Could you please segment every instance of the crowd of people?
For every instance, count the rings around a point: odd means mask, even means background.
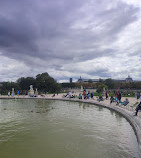
[[[126,106],[129,102],[128,98],[127,98],[122,102],[121,100],[122,96],[121,92],[116,92],[115,95],[115,97],[113,96],[110,97],[110,104],[114,102],[116,102],[116,105],[120,105],[119,104]],[[140,109],[141,111],[141,96],[140,92],[137,92],[136,95],[137,100],[140,100],[136,108],[135,107],[135,112],[134,116],[137,116],[139,111]],[[109,95],[107,91],[105,94],[106,99],[108,99]]]
[[[121,92],[116,92],[115,95],[115,97],[111,96],[110,100],[110,104],[114,102],[118,103],[115,105],[119,105],[120,104],[126,106],[129,102],[128,98],[127,98],[122,102],[121,100],[122,96]]]
[[[83,99],[85,100],[90,99],[94,100],[95,99],[99,102],[104,101],[104,99],[108,100],[108,99],[110,100],[110,104],[115,103],[117,104],[115,105],[122,105],[126,106],[130,103],[129,102],[128,98],[124,98],[126,99],[122,101],[122,93],[120,91],[116,91],[114,95],[110,95],[108,91],[105,92],[105,96],[103,99],[103,95],[97,96],[96,95],[94,99],[94,92],[92,92],[88,91],[88,92],[85,90],[84,89],[82,93],[81,94],[80,92],[78,96],[74,94],[70,93],[70,92],[63,96],[63,97],[67,98],[71,98],[69,99],[74,98]],[[137,100],[139,100],[140,98],[140,100],[135,110],[135,112],[134,116],[137,116],[138,115],[138,111],[141,110],[141,97],[140,92],[137,92],[136,95]]]

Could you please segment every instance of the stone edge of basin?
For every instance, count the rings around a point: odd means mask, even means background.
[[[138,149],[140,158],[141,156],[141,118],[134,116],[133,117],[133,112],[129,111],[118,106],[113,106],[104,104],[99,102],[86,100],[79,100],[63,99],[52,99],[55,100],[72,101],[91,104],[98,106],[102,106],[101,107],[107,108],[114,111],[119,113],[120,114],[125,118],[127,119],[131,126],[132,126],[137,138],[138,144]]]
[[[87,100],[72,99],[56,98],[22,98],[20,97],[16,98],[0,97],[0,99],[38,99],[53,100],[68,101],[78,102],[91,104],[103,107],[117,112],[127,119],[130,124],[133,128],[137,138],[138,143],[139,155],[141,158],[141,118],[134,116],[133,117],[133,112],[131,112],[118,106],[112,106],[108,104],[104,104],[99,102]]]

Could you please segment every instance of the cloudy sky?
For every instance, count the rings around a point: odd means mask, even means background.
[[[68,81],[71,76],[75,82],[81,75],[81,77],[87,79],[106,78],[123,79],[130,75],[135,80],[141,80],[141,0],[0,0],[0,81],[15,81],[20,77],[35,76],[40,73],[47,72],[59,82]]]

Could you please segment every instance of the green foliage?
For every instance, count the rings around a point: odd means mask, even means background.
[[[139,82],[116,82],[115,84],[115,88],[126,89],[135,89],[138,90],[136,89],[140,90],[141,88],[141,81],[137,81]]]
[[[20,89],[20,88],[18,84],[19,83],[11,82],[3,82],[1,88],[0,87],[1,91],[1,94],[7,94],[9,90],[10,91],[11,91],[13,87],[15,90],[16,91]]]
[[[99,82],[102,83],[104,82],[103,79],[99,78]]]
[[[128,95],[122,95],[122,97],[136,97],[134,95],[130,95],[126,94]]]
[[[51,93],[55,92],[60,91],[61,88],[59,84],[47,73],[41,73],[43,74],[38,74],[36,77],[36,85],[38,89],[39,90],[43,92],[51,92]]]
[[[29,86],[32,85],[34,86],[32,87],[36,87],[36,80],[32,77],[28,77],[26,78],[22,77],[18,79],[17,82],[19,85],[20,89],[25,90],[29,90]]]
[[[20,94],[27,94],[30,85],[33,85],[34,89],[37,88],[39,92],[50,92],[48,93],[60,92],[61,90],[61,88],[80,88],[82,85],[84,89],[91,88],[97,89],[97,93],[102,93],[104,87],[106,88],[104,89],[109,89],[112,91],[113,87],[115,89],[126,90],[126,92],[131,89],[134,90],[134,89],[139,90],[141,89],[141,81],[135,82],[116,82],[110,78],[106,79],[105,81],[101,79],[98,80],[100,81],[96,83],[92,83],[92,80],[89,80],[88,83],[60,83],[62,84],[57,83],[47,72],[45,73],[39,74],[35,77],[37,78],[29,77],[22,77],[17,80],[17,82],[3,82],[1,87],[0,88],[0,93],[3,94],[7,94],[7,92],[12,90],[12,88],[14,88],[16,93],[16,91],[20,91]],[[135,95],[130,93],[130,96],[134,96]],[[129,94],[127,93],[123,94],[126,96]]]
[[[62,83],[62,88],[75,88],[76,86],[76,84],[74,83]],[[80,86],[79,85],[79,87],[80,87]]]
[[[106,91],[107,88],[108,89],[107,85],[103,84],[100,84],[98,87],[96,92],[100,94],[101,92],[102,94],[104,87]]]
[[[94,92],[94,96],[99,96],[99,93],[98,92]]]
[[[39,74],[35,77],[37,78],[29,77],[25,77],[27,78],[22,77],[17,80],[17,82],[4,82],[2,83],[2,87],[0,88],[1,92],[1,94],[7,94],[9,90],[11,92],[13,87],[14,88],[16,93],[16,91],[20,91],[20,94],[27,94],[27,93],[29,89],[30,85],[33,85],[33,87],[38,89],[39,93],[42,92],[51,92],[49,93],[59,92],[61,89],[61,85],[56,82],[48,73],[41,73],[43,74]]]
[[[115,85],[113,80],[110,78],[106,79],[104,82],[106,86],[107,84],[108,89],[113,89]]]
[[[90,79],[89,78],[88,83],[92,83],[92,80]]]

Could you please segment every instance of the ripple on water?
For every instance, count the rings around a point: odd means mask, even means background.
[[[95,157],[97,158],[106,157],[104,158],[134,157],[138,158],[138,146],[137,142],[136,137],[132,128],[125,118],[114,112],[103,108],[82,103],[83,104],[77,103],[57,101],[35,100],[0,100],[0,157],[25,158],[37,158],[41,157],[44,158],[48,157],[59,158],[57,157],[66,158],[91,158]]]

